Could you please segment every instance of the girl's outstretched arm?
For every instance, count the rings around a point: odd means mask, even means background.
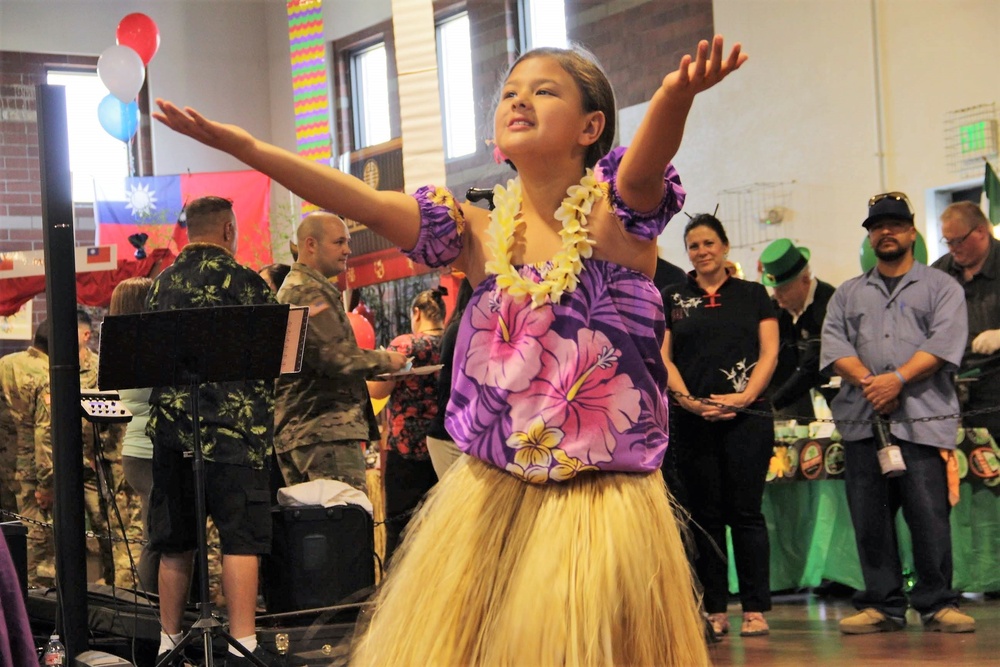
[[[689,110],[697,94],[712,87],[741,66],[747,58],[739,43],[734,45],[727,59],[723,59],[723,39],[721,35],[715,35],[709,52],[709,43],[704,40],[700,42],[694,59],[689,55],[683,56],[677,69],[667,75],[654,95],[635,135],[622,160],[617,179],[619,191],[626,204],[638,211],[652,210],[662,199],[664,170],[679,148]]]
[[[177,132],[231,155],[253,168],[269,176],[305,200],[341,216],[362,223],[401,248],[410,249],[416,244],[419,230],[419,208],[414,198],[400,192],[375,190],[359,179],[257,139],[238,126],[211,121],[190,108],[181,109],[167,101],[157,98],[156,103],[160,110],[152,116]]]

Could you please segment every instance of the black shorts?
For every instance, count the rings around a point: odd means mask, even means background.
[[[269,470],[205,461],[206,509],[219,531],[222,553],[230,555],[261,555],[270,553],[272,537],[272,522],[270,510]],[[187,458],[179,451],[156,447],[153,459],[153,484],[148,515],[150,550],[169,554],[191,551],[197,549],[196,490],[191,458]]]

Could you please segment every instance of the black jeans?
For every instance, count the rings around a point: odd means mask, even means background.
[[[725,612],[728,599],[728,565],[726,526],[731,528],[742,609],[748,612],[764,612],[771,608],[769,576],[769,539],[761,507],[767,470],[773,449],[773,421],[769,418],[745,414],[728,421],[710,422],[673,406],[676,413],[670,445],[683,489],[679,495],[693,522],[691,529],[696,549],[695,568],[704,590],[704,608],[709,613]]]
[[[854,604],[859,609],[874,608],[890,616],[904,618],[907,605],[895,524],[896,515],[900,507],[911,534],[917,581],[910,594],[910,603],[921,614],[930,614],[949,606],[957,606],[959,595],[952,587],[953,570],[946,467],[938,448],[904,441],[899,444],[907,469],[902,476],[887,479],[881,474],[874,438],[845,443],[845,471],[846,493],[856,537],[865,588],[854,596]]]
[[[386,544],[385,549],[386,566],[401,540],[401,536],[416,509],[426,494],[438,480],[430,459],[422,460],[407,458],[390,449],[387,453],[384,474]]]

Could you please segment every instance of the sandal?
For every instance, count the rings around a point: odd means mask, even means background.
[[[769,626],[762,612],[744,612],[740,635],[743,637],[764,636],[769,634]]]
[[[726,613],[716,613],[708,614],[707,619],[711,626],[713,631],[717,637],[721,637],[729,633],[730,625]]]

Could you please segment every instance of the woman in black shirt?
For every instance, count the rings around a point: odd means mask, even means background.
[[[690,219],[683,237],[693,268],[686,282],[669,286],[662,292],[667,325],[662,351],[667,370],[674,414],[670,453],[683,487],[678,494],[697,526],[692,530],[697,551],[694,565],[704,588],[704,605],[716,635],[726,634],[729,628],[726,612],[728,585],[726,526],[731,526],[743,614],[741,636],[767,635],[769,629],[763,613],[770,609],[768,536],[761,508],[766,473],[773,447],[773,421],[768,417],[743,414],[686,397],[702,397],[725,406],[770,409],[762,395],[775,368],[779,343],[776,314],[764,286],[732,277],[724,266],[730,245],[723,226],[713,215],[703,214]]]

